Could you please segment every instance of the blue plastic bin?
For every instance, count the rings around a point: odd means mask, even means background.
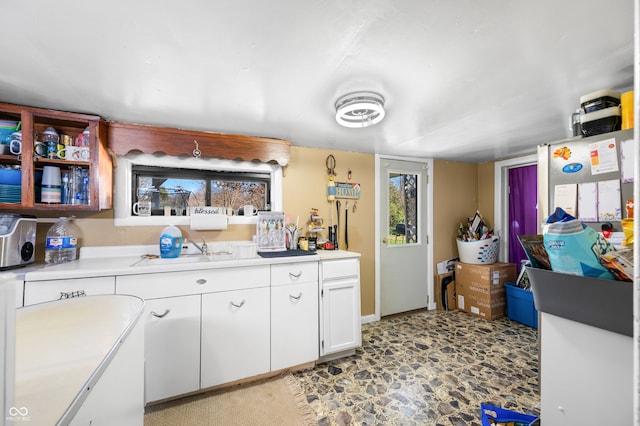
[[[538,328],[538,312],[534,305],[533,292],[530,290],[526,290],[518,287],[513,283],[505,283],[507,301],[506,305],[507,309],[507,316],[512,320],[526,325],[536,329]]]

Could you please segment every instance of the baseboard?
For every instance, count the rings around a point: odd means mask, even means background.
[[[374,314],[370,314],[372,315],[361,316],[361,324],[365,324],[375,322],[379,320]]]
[[[333,360],[350,356],[355,355],[356,351],[355,347],[354,349],[350,349],[343,351],[323,356],[321,356],[317,362],[317,363],[321,363]]]

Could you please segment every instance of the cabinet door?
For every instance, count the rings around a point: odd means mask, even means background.
[[[115,277],[111,276],[105,277],[98,277],[41,281],[29,281],[25,282],[24,291],[24,306],[66,298],[87,295],[115,294]]]
[[[270,324],[269,311],[270,287],[206,294],[202,294],[202,324],[201,387],[205,388],[268,372],[270,368]]]
[[[199,390],[200,377],[200,294],[190,296],[176,297],[149,300],[145,301],[145,403]]]
[[[271,367],[272,371],[297,365],[317,360],[319,355],[318,347],[319,343],[318,334],[318,290],[317,281],[303,284],[295,284],[271,287]]]
[[[352,279],[324,282],[322,289],[322,332],[320,354],[325,355],[359,347],[361,342],[360,297],[359,281]]]

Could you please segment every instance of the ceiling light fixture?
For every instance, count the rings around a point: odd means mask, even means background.
[[[385,116],[384,103],[384,98],[379,94],[372,92],[356,92],[343,96],[336,101],[336,120],[340,125],[351,128],[366,127],[376,124],[382,120]]]

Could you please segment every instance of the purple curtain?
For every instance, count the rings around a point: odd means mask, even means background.
[[[511,168],[508,175],[510,192],[509,197],[509,262],[517,265],[518,274],[519,273],[521,260],[528,259],[518,239],[518,235],[531,235],[537,233],[537,165],[531,165],[517,168]]]

